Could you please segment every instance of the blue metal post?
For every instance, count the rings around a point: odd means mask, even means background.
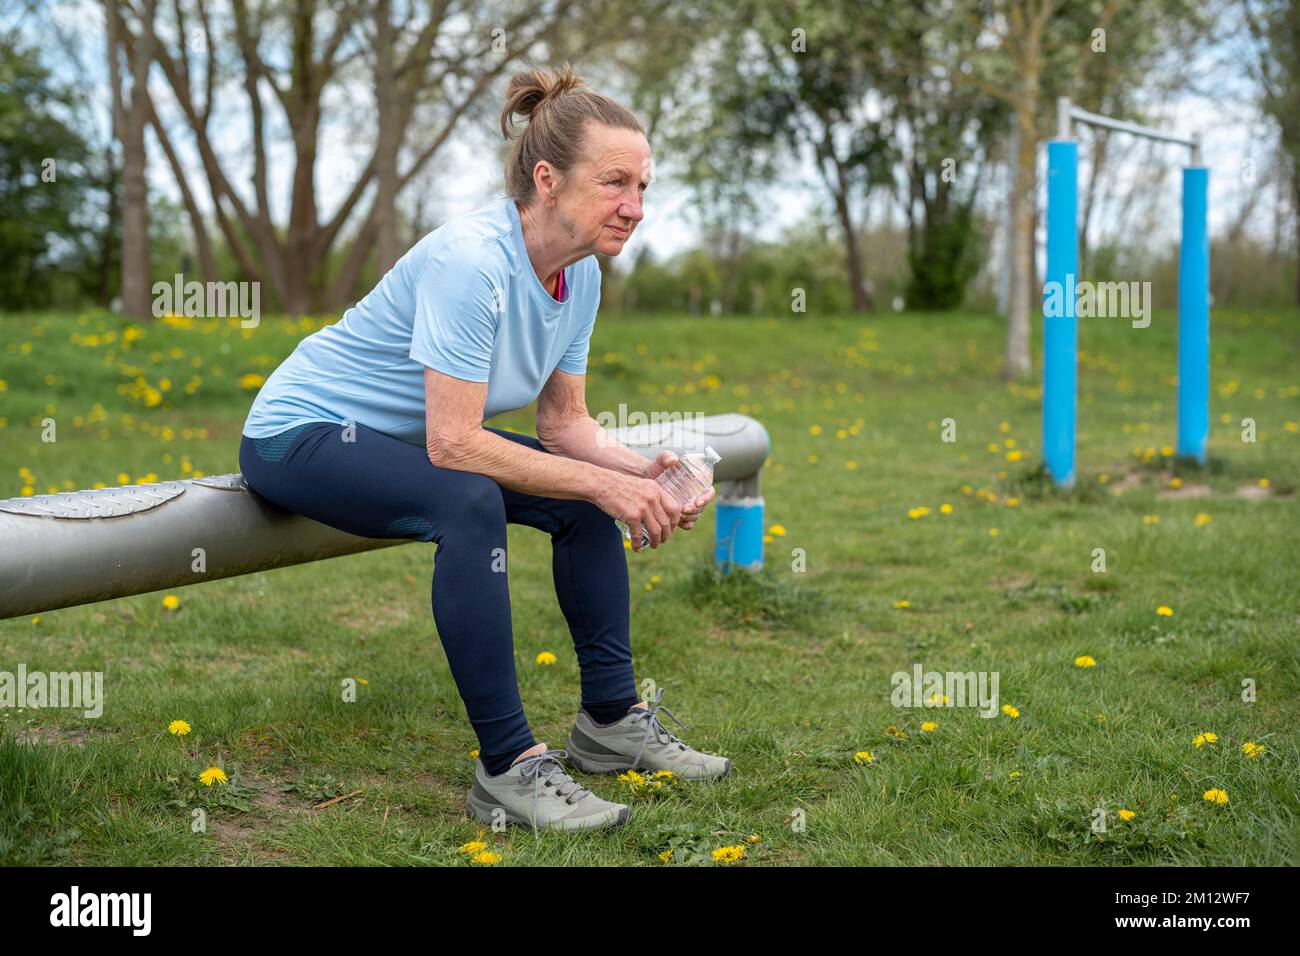
[[[1047,144],[1048,160],[1047,206],[1046,214],[1047,250],[1044,299],[1043,346],[1043,459],[1047,470],[1057,485],[1068,488],[1074,485],[1077,388],[1077,319],[1075,311],[1078,264],[1077,227],[1077,143],[1070,141],[1052,141]]]
[[[1178,415],[1177,454],[1205,464],[1209,425],[1209,246],[1207,224],[1208,168],[1190,167],[1183,170],[1182,187],[1182,230],[1179,265],[1177,380],[1178,384]]]

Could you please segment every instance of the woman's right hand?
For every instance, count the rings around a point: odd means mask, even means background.
[[[668,539],[679,520],[681,507],[655,480],[606,471],[599,497],[594,501],[604,512],[628,524],[631,536],[632,551],[641,551],[642,527],[649,536],[649,547],[656,548]]]

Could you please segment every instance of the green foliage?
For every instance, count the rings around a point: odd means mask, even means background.
[[[80,94],[72,88],[55,82],[33,52],[20,48],[12,38],[0,36],[0,262],[0,308],[32,308],[47,305],[54,293],[55,272],[87,252],[79,234],[86,194],[85,177],[88,145],[69,118]]]

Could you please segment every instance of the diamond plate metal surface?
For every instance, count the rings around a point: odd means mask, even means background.
[[[223,475],[207,476],[191,480],[193,484],[225,490],[238,491],[249,491],[241,473],[232,473]]]
[[[111,487],[0,500],[0,511],[16,514],[38,517],[81,519],[123,516],[147,511],[184,494],[186,481],[171,481],[138,486]]]

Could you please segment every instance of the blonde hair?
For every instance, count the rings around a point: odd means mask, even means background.
[[[544,160],[563,174],[581,159],[586,124],[590,121],[607,126],[645,132],[641,124],[630,111],[613,100],[590,89],[583,78],[574,73],[566,62],[558,72],[544,67],[531,67],[515,73],[508,82],[500,122],[502,135],[509,141],[516,114],[527,119],[527,125],[515,141],[505,168],[505,190],[519,205],[530,206],[536,195],[532,174],[537,162]]]

